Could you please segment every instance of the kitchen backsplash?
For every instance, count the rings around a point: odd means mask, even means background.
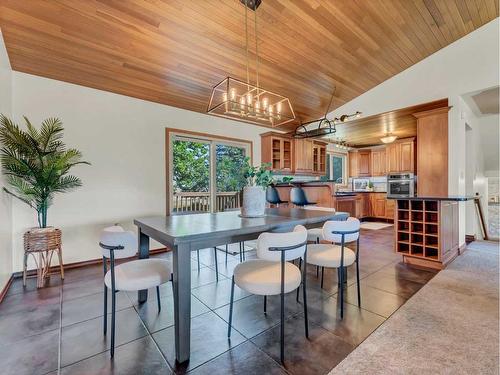
[[[376,176],[378,177],[373,177],[359,178],[365,180],[372,182],[373,186],[373,191],[384,192],[388,191],[387,190],[387,180],[386,176]],[[353,179],[349,177],[348,182],[349,189],[353,189]]]

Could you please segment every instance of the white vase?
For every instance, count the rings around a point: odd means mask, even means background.
[[[259,186],[251,186],[243,188],[243,202],[241,210],[241,215],[244,217],[259,217],[264,216],[265,212],[266,202],[266,192],[264,188]]]

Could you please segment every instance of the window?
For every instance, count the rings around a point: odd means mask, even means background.
[[[329,173],[330,179],[337,183],[342,184],[347,184],[347,175],[346,164],[347,158],[346,154],[336,153],[332,153],[334,154],[329,154]]]
[[[169,162],[167,166],[167,196],[168,204],[167,211],[171,213],[192,212],[217,212],[240,207],[240,192],[244,185],[243,166],[246,157],[251,154],[251,142],[242,140],[211,136],[199,133],[184,132],[171,129],[167,129],[167,153]]]

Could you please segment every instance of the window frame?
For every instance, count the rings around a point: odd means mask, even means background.
[[[210,213],[214,213],[216,206],[216,175],[215,171],[216,165],[216,144],[246,148],[246,153],[250,158],[250,162],[253,166],[253,142],[250,140],[240,139],[223,136],[166,127],[165,132],[166,136],[165,143],[166,171],[166,215],[177,214],[172,212],[173,202],[173,151],[172,142],[175,140],[182,140],[208,143],[210,146],[209,150],[210,154],[210,180],[209,184],[210,202]]]

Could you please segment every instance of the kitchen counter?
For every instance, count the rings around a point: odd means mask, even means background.
[[[453,201],[457,202],[464,201],[473,200],[476,198],[480,198],[480,196],[455,196],[451,195],[453,196],[445,196],[435,197],[423,196],[401,197],[389,197],[388,195],[387,199],[400,200],[425,201],[425,200],[444,201]]]

